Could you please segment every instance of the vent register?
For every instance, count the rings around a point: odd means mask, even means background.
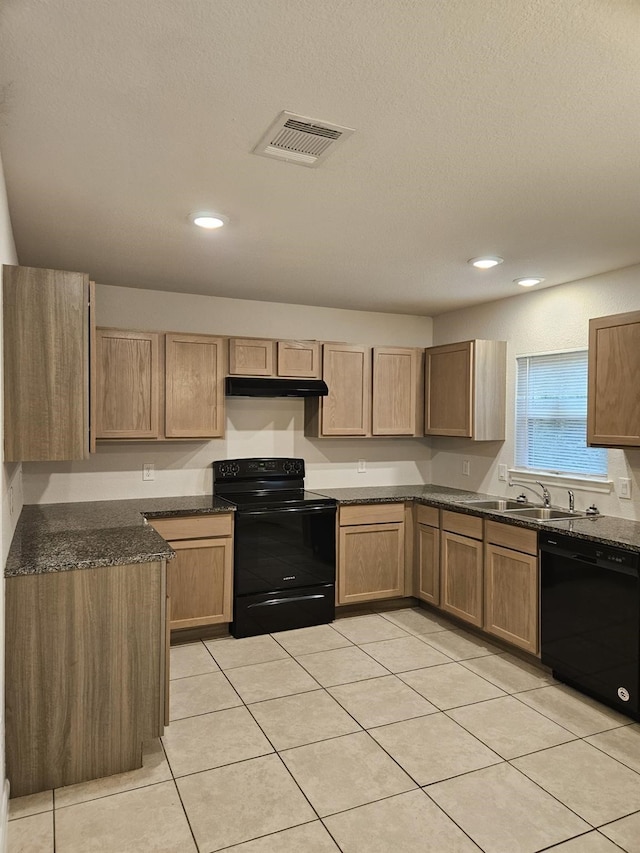
[[[254,148],[253,153],[310,167],[318,166],[337,145],[353,133],[353,129],[324,122],[283,111]]]

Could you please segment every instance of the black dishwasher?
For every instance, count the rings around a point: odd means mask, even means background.
[[[572,537],[544,532],[539,537],[541,564],[541,661],[550,667],[557,678],[635,718],[640,720],[640,585],[639,578],[640,554]]]

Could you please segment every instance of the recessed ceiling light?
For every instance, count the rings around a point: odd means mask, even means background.
[[[469,259],[468,263],[479,269],[489,269],[503,262],[503,258],[496,256],[485,256]]]
[[[202,228],[210,230],[220,228],[228,222],[228,218],[220,214],[208,212],[198,212],[189,217],[194,224]]]
[[[539,277],[523,277],[514,280],[514,283],[524,287],[530,287],[538,284],[544,281],[544,279]]]

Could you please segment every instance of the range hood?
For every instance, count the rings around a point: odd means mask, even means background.
[[[227,396],[258,397],[316,397],[328,395],[328,386],[323,380],[302,378],[294,379],[231,376],[226,378],[225,392]]]

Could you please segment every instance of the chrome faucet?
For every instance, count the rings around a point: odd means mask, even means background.
[[[575,511],[575,505],[574,492],[570,489],[566,491],[568,491],[569,505],[569,512],[572,513]]]
[[[541,486],[542,492],[540,495],[537,490],[533,489],[532,487],[522,483],[509,482],[509,486],[516,486],[527,489],[531,491],[538,497],[541,499],[544,507],[550,507],[550,494],[547,488],[540,481],[535,481],[537,485]]]
[[[536,481],[536,484],[540,486],[542,490],[542,494],[543,502],[544,507],[550,507],[550,494],[547,488],[544,484],[539,481]]]

